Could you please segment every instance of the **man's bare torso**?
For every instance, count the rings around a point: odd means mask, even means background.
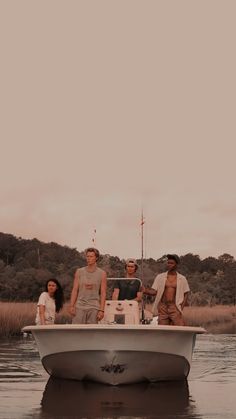
[[[177,285],[177,276],[176,272],[174,273],[168,273],[165,285],[165,289],[161,300],[162,302],[167,303],[175,302],[176,291]]]

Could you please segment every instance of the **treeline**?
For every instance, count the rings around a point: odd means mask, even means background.
[[[67,300],[70,294],[75,270],[85,265],[86,261],[84,252],[78,252],[77,249],[55,243],[44,243],[36,239],[28,240],[8,234],[0,233],[0,301],[36,301],[44,286],[46,280],[55,276],[63,286]],[[190,253],[180,257],[181,262],[178,270],[187,277],[191,290],[190,305],[213,305],[220,304],[231,305],[236,303],[236,262],[233,256],[225,253],[217,258],[209,257],[201,260],[199,256]],[[151,286],[156,275],[165,270],[165,254],[157,260],[151,258],[145,259],[143,263],[143,281],[145,286]],[[108,277],[124,277],[124,261],[115,256],[107,255],[102,255],[99,261],[99,266],[106,270]],[[138,260],[140,266],[142,261]],[[137,277],[141,274],[139,270]]]

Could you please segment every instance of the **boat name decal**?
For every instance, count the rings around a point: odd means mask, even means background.
[[[126,365],[124,364],[107,364],[103,366],[102,365],[101,370],[109,373],[113,373],[118,374],[123,373],[125,369],[127,369]]]

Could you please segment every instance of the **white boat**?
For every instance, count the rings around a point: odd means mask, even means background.
[[[73,324],[37,326],[26,326],[22,332],[32,332],[37,344],[42,363],[49,375],[59,378],[82,380],[89,380],[112,385],[135,383],[146,381],[153,382],[185,379],[189,374],[196,335],[205,331],[202,327],[174,326],[163,326],[156,324],[139,324],[139,309],[137,301],[106,301],[105,314],[103,323],[97,324],[77,325]]]

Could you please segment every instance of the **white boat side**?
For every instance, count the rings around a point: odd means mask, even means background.
[[[56,377],[80,380],[90,380],[113,385],[133,383],[145,381],[154,382],[165,380],[182,380],[187,377],[190,369],[196,334],[206,332],[202,327],[148,325],[138,324],[124,324],[68,325],[27,326],[22,330],[26,332],[32,332],[37,344],[43,366],[50,375]]]

